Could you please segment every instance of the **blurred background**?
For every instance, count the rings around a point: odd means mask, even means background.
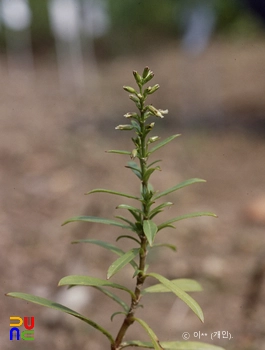
[[[64,275],[79,274],[105,278],[107,268],[117,257],[95,246],[69,244],[76,238],[98,238],[114,244],[119,232],[115,229],[101,226],[72,224],[62,228],[61,223],[70,217],[83,214],[111,218],[119,213],[115,208],[121,201],[103,194],[82,195],[95,187],[138,193],[139,183],[125,166],[128,159],[124,156],[104,153],[108,149],[132,149],[131,134],[114,130],[115,126],[124,123],[123,115],[135,108],[121,86],[134,84],[132,70],[141,71],[148,65],[155,73],[154,84],[159,83],[161,87],[151,100],[157,108],[169,109],[169,114],[163,121],[156,121],[156,134],[165,137],[179,132],[183,136],[156,153],[162,160],[162,173],[155,174],[152,182],[155,188],[161,191],[191,177],[205,178],[207,183],[189,187],[167,197],[176,205],[163,213],[160,220],[195,211],[207,210],[215,212],[219,218],[197,218],[178,223],[176,230],[169,230],[156,239],[161,242],[168,241],[178,246],[178,253],[163,250],[149,254],[150,270],[165,274],[169,278],[186,277],[198,279],[204,287],[204,292],[192,295],[198,301],[205,313],[204,325],[183,304],[172,296],[162,294],[146,301],[145,309],[138,311],[163,340],[182,340],[182,332],[190,332],[192,341],[199,340],[224,347],[228,350],[265,350],[265,281],[265,161],[265,4],[262,0],[0,0],[0,148],[1,302],[1,348],[27,350],[52,348],[56,350],[78,348],[86,350],[109,348],[102,334],[69,316],[3,296],[6,292],[17,291],[34,294],[54,300],[83,313],[116,334],[121,321],[120,315],[111,322],[109,317],[118,307],[92,288],[57,289],[57,283]],[[9,316],[35,316],[35,341],[9,341]],[[132,271],[128,267],[113,277],[113,281],[133,286]],[[136,325],[128,334],[129,339],[147,338]],[[210,334],[217,331],[230,332],[232,339],[216,336],[212,341]],[[198,338],[198,331],[209,334]],[[128,249],[121,240],[119,246]]]

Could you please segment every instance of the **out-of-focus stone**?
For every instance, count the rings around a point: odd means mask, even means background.
[[[54,172],[49,182],[49,186],[51,191],[55,193],[59,193],[61,194],[69,191],[76,183],[75,178],[73,173],[65,169]]]
[[[253,200],[253,201],[247,204],[243,210],[243,214],[245,219],[250,222],[255,224],[264,225],[265,225],[265,196],[263,196]]]
[[[203,261],[202,266],[203,272],[215,277],[221,277],[223,273],[225,267],[225,263],[224,259],[214,256],[208,256],[210,257],[206,257]]]

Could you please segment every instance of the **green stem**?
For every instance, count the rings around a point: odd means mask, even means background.
[[[123,322],[115,340],[114,344],[111,345],[111,350],[117,350],[121,349],[121,344],[127,330],[134,322],[134,315],[137,308],[139,304],[141,297],[141,293],[142,287],[146,277],[145,275],[146,259],[148,253],[147,248],[148,243],[143,231],[140,235],[141,244],[141,248],[139,254],[139,263],[138,267],[139,271],[137,277],[136,285],[134,293],[136,297],[132,297],[131,302],[130,308]],[[142,178],[144,179],[147,168],[146,162],[147,162],[146,156],[147,152],[146,133],[144,115],[144,97],[141,100],[141,107],[139,108],[141,115],[139,120],[141,131],[139,134],[140,140],[139,150],[140,156],[139,158]],[[144,213],[141,219],[141,223],[143,227],[143,221],[148,219],[149,215],[150,202],[148,190],[148,181],[142,180],[143,213]],[[142,94],[142,89],[140,86],[140,94]]]

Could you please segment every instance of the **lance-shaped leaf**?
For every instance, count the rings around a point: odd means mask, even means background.
[[[151,211],[149,215],[150,219],[151,219],[159,213],[163,211],[162,209],[169,206],[173,205],[173,203],[171,202],[165,202],[153,209]]]
[[[190,279],[174,279],[176,280],[171,280],[171,284],[172,283],[179,288],[186,292],[193,292],[202,291],[202,287],[201,286],[197,281]],[[142,292],[144,293],[142,294],[149,293],[156,293],[171,292],[171,290],[161,283],[145,288]]]
[[[156,170],[162,171],[161,170],[160,166],[158,166],[154,168],[149,168],[145,173],[143,179],[143,180],[147,182],[149,179],[152,173]]]
[[[191,178],[193,179],[189,179],[182,182],[177,185],[170,188],[154,196],[153,199],[155,200],[161,197],[173,192],[177,190],[195,183],[206,182],[205,180],[197,178]]]
[[[176,217],[169,220],[159,225],[158,226],[158,231],[166,227],[173,227],[175,226],[171,225],[173,223],[182,220],[190,218],[198,217],[203,216],[208,216],[217,217],[217,215],[213,213],[209,212],[196,212],[194,213],[188,214]]]
[[[138,122],[134,120],[131,120],[131,123],[133,127],[136,131],[136,132],[140,133],[138,132],[141,132],[141,128]]]
[[[87,222],[98,223],[116,226],[127,229],[132,229],[132,227],[130,226],[125,225],[117,221],[104,218],[97,217],[91,216],[76,216],[78,217],[74,217],[67,220],[62,224],[62,226],[67,224],[71,222]]]
[[[139,252],[140,248],[133,248],[124,254],[114,262],[111,265],[108,270],[107,275],[107,279],[109,279],[120,270],[134,259]]]
[[[135,219],[139,221],[142,214],[143,215],[144,215],[142,211],[139,209],[129,205],[123,204],[121,204],[117,206],[116,209],[126,209],[133,215]]]
[[[179,341],[173,341],[169,342],[161,342],[161,346],[165,349],[163,350],[225,350],[224,348],[214,345],[201,342],[180,341]]]
[[[117,241],[123,238],[127,238],[132,240],[136,242],[140,245],[141,245],[141,242],[135,238],[131,236],[127,235],[121,235],[117,237],[116,241]]]
[[[113,319],[116,315],[121,314],[126,315],[126,312],[122,312],[118,311],[119,312],[114,312],[111,316],[110,318],[112,322],[113,320]]]
[[[76,243],[88,243],[95,244],[109,250],[110,251],[120,256],[122,256],[126,253],[124,251],[116,246],[111,244],[107,242],[102,241],[93,239],[84,239],[80,240],[77,240],[72,242],[73,244]],[[137,264],[133,261],[130,262],[134,269],[136,269],[138,268]],[[139,243],[138,240],[137,242]]]
[[[137,318],[134,318],[134,320],[138,322],[145,330],[150,338],[153,345],[153,348],[156,350],[162,350],[164,349],[160,346],[159,341],[156,335],[153,330],[149,327],[147,323],[141,319]]]
[[[202,322],[204,322],[204,318],[203,313],[201,308],[195,300],[191,297],[184,291],[169,280],[162,276],[156,273],[150,273],[146,276],[151,276],[155,278],[161,283],[168,289],[171,291],[176,295],[189,306],[189,307],[198,317]]]
[[[126,341],[121,343],[121,349],[128,347],[132,347],[131,346],[143,348],[154,349],[154,347],[152,343],[150,342],[145,342],[136,340],[132,340],[130,341]]]
[[[150,246],[152,246],[154,241],[155,236],[158,230],[158,228],[156,224],[153,221],[149,220],[144,220],[143,225],[143,230],[146,237]]]
[[[149,168],[155,164],[162,161],[163,160],[157,160],[153,162],[148,165],[147,168]]]
[[[111,344],[115,343],[110,333],[102,327],[93,321],[89,319],[75,311],[65,306],[50,300],[40,297],[29,294],[23,293],[11,292],[13,293],[8,293],[5,295],[17,298],[43,306],[57,310],[71,315],[78,318],[88,324],[102,333],[108,338]]]
[[[136,231],[136,229],[135,224],[126,218],[122,216],[118,215],[114,217],[120,219],[123,221],[129,224],[132,230],[135,231]]]
[[[137,164],[137,163],[131,161],[127,163],[129,164],[128,165],[124,167],[131,169],[134,174],[141,180],[142,180],[142,177],[141,170]]]
[[[223,348],[215,345],[199,342],[176,341],[172,341],[170,342],[160,342],[160,344],[164,350],[226,350]],[[143,348],[154,349],[153,343],[149,342],[144,342],[136,340],[131,340],[133,341],[126,341],[121,344],[121,348],[131,347],[131,346]]]
[[[97,278],[88,276],[70,275],[72,276],[67,276],[63,278],[59,281],[58,286],[73,285],[91,286],[96,287],[104,287],[104,286],[123,290],[127,292],[134,298],[135,298],[134,292],[123,286],[119,284],[113,283],[112,282]]]
[[[140,214],[143,214],[143,212],[139,209],[135,207],[128,205],[125,204],[121,204],[117,206],[116,209],[126,209],[130,211],[133,211]]]
[[[131,155],[131,152],[122,150],[110,150],[106,151],[108,153],[112,153],[126,155]]]
[[[116,295],[108,290],[104,288],[100,287],[93,287],[96,289],[100,291],[105,294],[105,295],[109,297],[117,303],[123,308],[125,312],[128,312],[129,310],[129,306],[121,299]]]
[[[177,250],[176,246],[171,244],[165,243],[156,243],[158,244],[153,244],[152,248],[161,247],[166,247],[174,251],[175,253]]]
[[[119,192],[111,190],[103,189],[94,189],[90,191],[84,194],[86,194],[86,195],[94,193],[105,193],[112,194],[125,197],[134,199],[139,200],[141,199],[137,197],[129,194]]]
[[[153,148],[149,150],[149,154],[153,153],[154,152],[160,148],[164,146],[176,138],[177,137],[182,135],[180,134],[175,134],[177,135],[173,135],[160,142],[153,147]]]

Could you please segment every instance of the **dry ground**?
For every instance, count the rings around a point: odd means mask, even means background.
[[[80,214],[94,215],[112,218],[118,211],[114,209],[120,202],[119,198],[111,199],[107,194],[83,196],[84,192],[98,187],[137,192],[139,187],[137,180],[124,166],[127,161],[126,156],[110,155],[103,152],[108,149],[128,149],[132,147],[130,137],[113,129],[116,125],[124,122],[122,115],[134,107],[120,86],[132,83],[131,71],[149,65],[156,73],[155,82],[162,85],[154,105],[160,108],[169,108],[170,112],[165,123],[158,121],[157,134],[166,137],[173,133],[181,133],[182,137],[158,152],[162,160],[162,171],[154,175],[153,184],[159,191],[190,177],[206,178],[208,183],[193,185],[167,197],[176,204],[163,214],[164,218],[194,211],[208,210],[218,213],[219,219],[207,218],[189,219],[178,224],[176,230],[169,230],[157,237],[160,242],[168,240],[179,247],[177,254],[165,249],[150,255],[151,270],[166,274],[167,278],[192,277],[203,283],[204,291],[193,296],[204,310],[206,320],[204,325],[173,296],[161,295],[156,299],[152,296],[140,313],[163,340],[181,340],[181,334],[186,331],[191,333],[191,340],[196,340],[193,333],[199,331],[209,334],[200,340],[225,347],[228,350],[265,350],[264,284],[260,290],[260,296],[252,298],[249,317],[244,312],[250,290],[250,280],[256,265],[264,265],[265,244],[264,225],[246,219],[245,210],[251,202],[265,195],[265,134],[262,128],[265,115],[265,41],[254,42],[215,43],[199,58],[189,57],[171,44],[142,57],[122,57],[98,64],[98,81],[88,81],[88,93],[59,92],[56,67],[52,61],[39,58],[36,65],[35,83],[31,86],[23,74],[10,82],[3,56],[0,98],[0,160],[1,290],[1,349],[42,350],[49,348],[56,350],[84,349],[108,349],[106,341],[99,333],[68,316],[4,296],[8,291],[20,291],[37,294],[63,303],[66,294],[60,294],[56,286],[61,277],[71,274],[85,274],[105,278],[106,269],[116,257],[102,249],[87,245],[69,245],[72,240],[78,238],[99,238],[114,243],[120,231],[96,225],[79,225],[59,226],[68,217]],[[104,296],[89,288],[83,313],[115,332],[121,321],[121,316],[117,316],[111,324],[109,317],[117,308]],[[9,319],[10,315],[35,316],[35,340],[31,342],[9,342]],[[129,267],[112,279],[118,282],[131,283],[132,272]],[[210,333],[218,330],[231,332],[233,339],[210,339]],[[136,326],[130,337],[137,337],[142,331]],[[82,290],[76,303],[83,297]]]

